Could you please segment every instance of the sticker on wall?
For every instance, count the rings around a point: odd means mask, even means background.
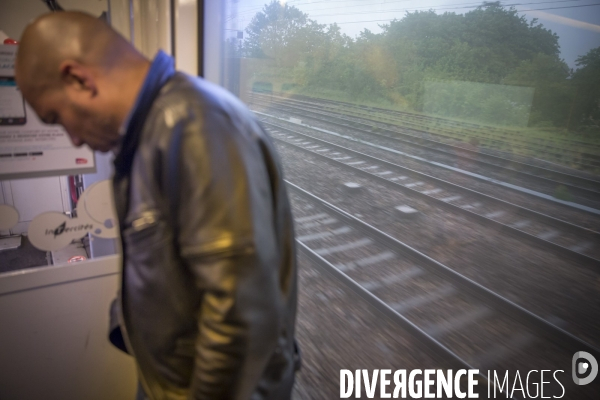
[[[113,204],[112,187],[109,179],[95,183],[85,190],[80,197],[76,210],[78,216],[73,218],[59,212],[46,212],[35,217],[29,225],[28,234],[29,240],[36,248],[46,251],[55,251],[65,247],[75,240],[80,239],[88,233],[99,238],[118,238],[118,229],[115,210]]]
[[[95,183],[85,190],[78,201],[77,210],[78,219],[85,220],[94,225],[92,232],[91,230],[92,235],[101,238],[118,238],[118,229],[116,215],[116,211],[114,207],[113,200],[112,184],[110,180],[104,180]]]
[[[46,212],[35,217],[31,222],[28,229],[28,237],[31,243],[38,249],[48,251],[55,251],[64,248],[74,240],[80,239],[95,227],[86,221],[82,221],[78,218],[72,218],[60,212]]]
[[[16,208],[9,205],[4,204],[0,204],[0,230],[8,230],[16,226],[19,220],[19,214]]]

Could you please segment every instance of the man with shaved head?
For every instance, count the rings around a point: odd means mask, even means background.
[[[60,12],[42,16],[29,25],[22,36],[16,62],[16,80],[26,99],[44,123],[63,125],[76,146],[87,145],[96,151],[115,151],[114,197],[122,235],[123,265],[120,296],[113,309],[118,321],[109,334],[112,342],[135,357],[141,386],[138,398],[161,399],[289,399],[299,359],[294,337],[296,305],[296,267],[292,218],[279,162],[272,143],[249,110],[228,92],[203,80],[174,70],[172,59],[160,51],[151,62],[105,23],[84,13]]]
[[[27,27],[21,40],[16,62],[16,79],[25,98],[45,123],[57,123],[64,126],[76,146],[86,144],[94,150],[108,151],[114,148],[120,141],[119,128],[132,108],[150,66],[150,61],[140,54],[122,37],[102,21],[82,13],[62,13],[46,14]]]

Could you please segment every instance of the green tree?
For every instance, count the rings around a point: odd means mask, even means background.
[[[382,33],[375,34],[365,29],[355,39],[343,34],[337,23],[327,26],[319,25],[298,9],[274,0],[256,14],[246,30],[243,52],[247,57],[272,58],[281,75],[294,80],[295,84],[314,93],[326,90],[345,93],[354,100],[385,100],[421,111],[424,105],[425,82],[447,81],[487,83],[534,87],[535,93],[532,109],[533,121],[549,121],[556,125],[566,125],[570,115],[592,115],[593,105],[583,111],[583,106],[569,107],[573,94],[573,86],[568,79],[568,69],[559,56],[558,36],[534,20],[529,22],[513,8],[504,7],[498,2],[486,2],[474,10],[464,14],[448,13],[438,14],[432,10],[406,13],[403,18],[381,25]],[[501,120],[508,121],[505,115],[515,109],[509,98],[502,99],[499,95],[489,96],[486,104],[473,104],[467,90],[463,96],[452,97],[452,92],[445,93],[448,100],[448,110],[479,110],[490,117],[494,109],[503,110]],[[592,70],[587,59],[582,59],[582,67]],[[585,81],[583,68],[578,81]],[[586,99],[595,97],[592,93],[585,92]],[[581,104],[593,104],[591,100],[581,100]]]
[[[532,103],[530,124],[535,125],[550,123],[555,126],[566,126],[573,99],[573,87],[567,79],[569,75],[569,69],[565,62],[554,55],[539,53],[531,59],[525,60],[504,79],[503,83],[510,85],[533,87],[535,91]]]
[[[460,40],[465,42],[472,46],[480,49],[487,48],[492,49],[496,58],[503,60],[505,66],[509,69],[515,68],[523,60],[531,59],[539,53],[550,55],[559,56],[558,36],[545,28],[534,19],[529,23],[523,15],[519,16],[517,10],[512,7],[508,8],[503,7],[499,2],[487,2],[482,6],[465,14],[463,28],[461,33]]]
[[[255,15],[246,29],[246,38],[243,45],[245,56],[255,58],[274,58],[279,66],[293,66],[304,59],[313,46],[315,40],[322,30],[322,25],[318,24],[297,8],[286,4],[282,5],[279,1],[275,0],[264,6],[263,10]]]
[[[367,30],[363,31],[355,41],[343,34],[337,24],[331,24],[322,36],[321,43],[309,57],[307,63],[309,72],[306,86],[318,90],[328,90],[347,93],[354,100],[370,100],[385,97],[385,87],[393,84],[395,77],[393,68],[389,68],[387,61],[391,60],[384,52],[382,48],[375,43],[374,35]]]
[[[383,26],[383,39],[388,53],[393,55],[396,62],[390,66],[396,69],[397,81],[396,86],[398,95],[407,100],[417,111],[423,108],[423,81],[462,81],[499,84],[507,83],[506,78],[519,68],[526,70],[532,62],[538,67],[538,60],[552,60],[551,67],[560,72],[564,70],[564,63],[558,59],[559,49],[557,36],[535,21],[529,22],[513,8],[505,8],[498,2],[486,3],[474,10],[462,15],[452,13],[436,14],[433,10],[408,13],[400,20],[395,20]],[[462,109],[461,100],[457,99],[456,109]],[[559,73],[560,77],[555,79],[564,81],[566,76]],[[538,68],[537,75],[545,73],[542,68]]]
[[[575,97],[573,106],[570,115],[570,126],[575,127],[584,127],[598,131],[600,127],[600,46],[591,50],[586,54],[580,57],[575,61],[578,68],[573,74],[573,81],[575,88]]]

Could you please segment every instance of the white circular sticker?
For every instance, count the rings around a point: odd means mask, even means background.
[[[19,214],[17,210],[13,207],[9,205],[4,204],[0,204],[0,230],[8,230],[16,226],[19,220]]]
[[[78,200],[77,211],[78,218],[82,221],[86,220],[95,226],[90,232],[93,235],[100,238],[118,238],[118,228],[115,208],[113,202],[112,182],[108,180],[103,180],[93,184],[86,189]]]
[[[31,222],[28,229],[28,236],[30,241],[36,248],[46,251],[54,251],[64,248],[73,241],[81,238],[88,233],[100,238],[118,238],[118,229],[115,208],[114,208],[111,183],[108,179],[95,183],[87,188],[82,194],[78,202],[76,218],[70,218],[65,214],[57,212],[49,212],[38,215]]]
[[[48,212],[36,216],[31,222],[28,229],[28,237],[30,241],[36,248],[46,251],[53,251],[61,249],[70,244],[73,240],[80,239],[94,228],[94,225],[88,221],[83,221],[78,218],[70,218],[65,214],[58,212]]]

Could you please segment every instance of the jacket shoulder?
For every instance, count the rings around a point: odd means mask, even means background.
[[[176,107],[185,107],[189,111],[216,114],[222,113],[232,118],[236,116],[254,119],[253,115],[241,101],[227,90],[202,78],[190,76],[184,73],[177,72],[169,82],[168,81],[154,104],[160,109],[164,109]]]

